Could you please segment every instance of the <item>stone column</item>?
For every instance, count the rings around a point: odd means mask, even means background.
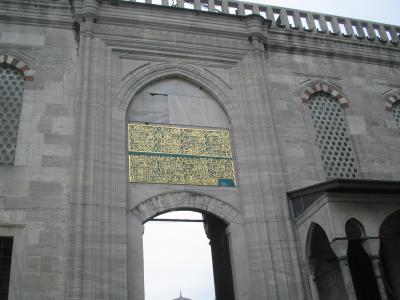
[[[247,245],[245,231],[243,224],[235,224],[231,223],[226,229],[226,233],[228,238],[230,251],[231,263],[233,280],[234,284],[235,300],[250,300],[250,284],[251,286],[247,250]]]
[[[145,300],[144,291],[144,270],[143,247],[143,238],[144,228],[141,222],[135,215],[131,214],[131,212],[127,212],[126,220],[127,224],[127,247],[128,265],[127,269],[128,298],[130,300]]]
[[[308,268],[310,290],[311,289],[312,300],[319,300],[318,287],[317,289],[315,274],[317,261],[311,259],[306,261],[307,268]]]
[[[234,286],[232,272],[229,243],[225,230],[226,226],[220,219],[211,215],[204,216],[205,228],[206,234],[210,241],[211,250],[213,267],[215,293],[216,299],[234,299]]]
[[[367,254],[369,255],[378,287],[381,298],[381,300],[387,300],[388,298],[383,280],[382,273],[380,265],[379,248],[380,250],[380,242],[379,238],[369,238],[371,239],[366,239],[362,244],[363,247]]]
[[[338,259],[339,265],[342,275],[345,287],[346,292],[347,300],[357,300],[357,299],[354,287],[350,270],[348,262],[347,252],[348,246],[348,239],[341,239],[339,240],[335,240],[331,243],[331,247],[333,251],[336,255]]]

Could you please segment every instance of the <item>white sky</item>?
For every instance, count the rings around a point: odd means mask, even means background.
[[[183,295],[194,300],[215,300],[214,291],[210,248],[201,223],[150,222],[145,224],[144,244],[145,278],[146,300],[171,300],[179,296],[179,290],[182,290]],[[302,1],[294,0],[272,0],[268,1],[258,0],[252,0],[252,2],[311,11],[396,25],[400,25],[400,0],[383,0],[379,1],[367,0],[334,0],[306,0]],[[200,214],[184,212],[168,213],[169,217],[186,218],[199,218]]]
[[[204,230],[203,223],[152,222],[145,223],[144,246],[145,288],[146,300],[171,300],[177,298],[181,289],[182,295],[193,300],[215,300],[210,246]],[[161,215],[157,218],[202,219],[201,214],[193,212],[179,211]]]
[[[400,7],[400,0],[383,0],[379,1],[373,0],[305,0],[301,1],[297,0],[271,0],[267,1],[263,0],[250,0],[249,2],[265,4],[274,6],[278,6],[322,13],[371,21],[396,25],[400,25],[399,11]]]

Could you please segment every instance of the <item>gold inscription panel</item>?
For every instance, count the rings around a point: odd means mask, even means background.
[[[229,131],[197,128],[186,128],[161,125],[150,125],[131,123],[128,126],[129,177],[129,182],[167,184],[209,185],[226,186],[235,186],[236,182],[234,172]]]

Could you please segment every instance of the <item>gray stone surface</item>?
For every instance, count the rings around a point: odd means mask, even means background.
[[[11,286],[10,299],[123,300],[143,300],[142,221],[164,211],[184,208],[208,211],[219,216],[229,224],[227,231],[230,243],[236,300],[261,299],[312,300],[309,269],[305,267],[306,238],[311,222],[319,222],[330,238],[344,238],[343,219],[350,216],[359,218],[370,234],[377,237],[382,220],[399,208],[397,200],[383,197],[369,201],[356,198],[358,204],[339,202],[333,211],[322,205],[312,218],[305,217],[301,224],[292,220],[286,192],[326,180],[307,103],[302,101],[302,93],[316,81],[335,87],[348,101],[344,112],[360,170],[360,178],[388,180],[400,179],[399,130],[383,99],[387,92],[399,90],[400,52],[395,43],[331,35],[277,27],[275,20],[269,29],[260,16],[236,16],[146,5],[124,1],[75,1],[73,13],[68,0],[50,1],[3,0],[0,6],[0,29],[0,59],[8,54],[29,65],[32,78],[26,78],[14,166],[0,165],[0,234],[17,236]],[[230,128],[238,186],[234,188],[163,185],[128,184],[127,177],[126,121],[150,122],[194,126]],[[284,26],[286,10],[279,8]],[[252,7],[255,14],[263,7]],[[386,204],[377,209],[382,198]]]

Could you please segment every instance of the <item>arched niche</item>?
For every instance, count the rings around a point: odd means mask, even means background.
[[[231,125],[230,120],[221,102],[216,96],[212,95],[199,83],[194,83],[195,80],[190,80],[178,74],[171,74],[165,77],[156,78],[146,83],[134,96],[127,107],[125,119],[127,123],[136,123],[168,125],[182,127],[187,127],[213,129],[231,129]],[[151,198],[158,194],[181,191],[189,189],[191,191],[203,191],[218,197],[219,193],[215,187],[211,186],[168,184],[159,184],[153,185],[138,182],[127,185],[127,206],[129,210],[141,203],[145,199]],[[222,197],[225,201],[237,204],[238,200],[235,189],[225,190]],[[214,91],[218,92],[218,88]]]
[[[136,95],[129,105],[127,110],[126,119],[129,122],[156,123],[206,127],[229,128],[229,122],[224,111],[217,101],[200,87],[186,80],[177,77],[163,79],[153,82],[148,85]]]

